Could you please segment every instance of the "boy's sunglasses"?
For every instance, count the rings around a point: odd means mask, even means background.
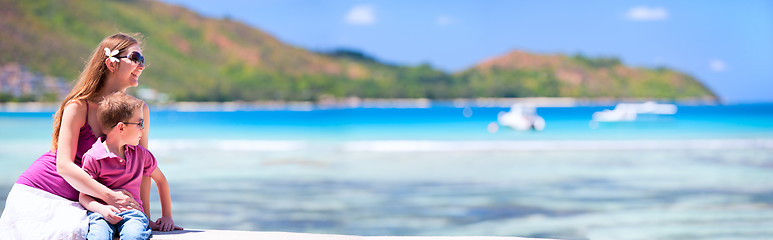
[[[143,130],[144,129],[144,119],[140,119],[140,121],[136,123],[127,122],[123,122],[121,123],[128,124],[133,124],[138,125],[138,128],[139,126],[140,130]],[[119,123],[116,123],[116,124],[112,126],[114,127]]]
[[[140,64],[138,65],[144,66],[144,56],[140,53],[135,51],[125,56],[119,56],[115,58],[127,58],[135,64]]]

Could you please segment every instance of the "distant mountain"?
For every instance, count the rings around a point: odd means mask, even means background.
[[[55,76],[72,81],[77,77],[90,53],[102,38],[116,32],[141,33],[145,36],[143,48],[148,66],[141,78],[141,88],[149,88],[176,101],[291,100],[313,100],[349,97],[374,98],[419,98],[442,99],[456,98],[558,96],[597,98],[660,98],[664,99],[703,98],[717,99],[715,95],[693,78],[671,70],[627,68],[615,60],[587,58],[581,56],[543,55],[516,52],[484,62],[468,70],[454,74],[444,72],[429,65],[409,66],[386,64],[373,57],[355,50],[335,50],[319,53],[286,44],[260,30],[232,20],[207,18],[185,8],[151,0],[104,1],[100,0],[0,0],[0,66],[18,64],[42,76]]]
[[[501,56],[486,60],[467,70],[457,75],[463,79],[467,79],[473,88],[478,85],[490,86],[490,88],[478,88],[484,90],[476,95],[532,96],[599,98],[599,97],[620,99],[625,98],[681,99],[685,98],[709,100],[717,100],[717,96],[697,80],[685,74],[665,68],[648,69],[644,68],[633,68],[623,65],[620,60],[613,58],[589,58],[582,55],[569,56],[556,54],[552,55],[540,55],[516,50]]]

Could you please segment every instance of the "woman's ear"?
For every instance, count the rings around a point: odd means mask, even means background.
[[[108,59],[105,59],[105,64],[107,68],[110,72],[114,72],[115,70],[115,66],[114,62],[111,61],[110,58],[106,58]]]

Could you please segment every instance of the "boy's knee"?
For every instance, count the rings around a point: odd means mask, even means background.
[[[113,238],[113,234],[114,234],[111,228],[106,223],[104,224],[91,224],[89,225],[89,229],[86,238],[88,240],[112,240]]]
[[[149,221],[147,217],[141,212],[136,210],[132,210],[119,214],[125,219],[121,227],[120,236],[121,234],[121,239],[133,239],[144,240],[150,238],[151,231],[149,228]]]
[[[145,240],[149,239],[151,234],[151,230],[147,227],[143,228],[136,226],[124,226],[124,227],[120,233],[120,239],[125,240]]]
[[[89,227],[87,235],[87,240],[100,240],[104,239],[111,240],[113,235],[113,231],[111,227],[108,223],[102,216],[101,214],[93,212],[89,212]]]
[[[148,230],[145,232],[139,232],[122,234],[120,235],[120,239],[123,240],[147,240],[150,238],[151,232],[152,231]]]

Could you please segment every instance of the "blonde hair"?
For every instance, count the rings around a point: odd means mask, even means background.
[[[77,100],[94,100],[104,86],[108,71],[105,61],[108,57],[105,53],[104,48],[108,48],[112,51],[119,50],[119,54],[124,53],[127,48],[135,44],[139,45],[141,43],[136,39],[141,39],[141,34],[132,34],[132,36],[121,33],[117,33],[102,40],[91,55],[91,57],[80,74],[73,89],[63,101],[54,117],[52,140],[52,152],[57,150],[60,130],[62,122],[62,116],[65,106],[72,101]]]
[[[105,132],[114,127],[117,123],[130,120],[134,112],[143,107],[144,103],[143,101],[123,92],[115,92],[108,95],[101,101],[97,110],[97,116],[101,127]]]

